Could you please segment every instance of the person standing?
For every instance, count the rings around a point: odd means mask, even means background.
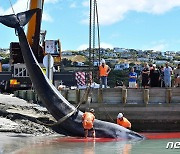
[[[177,67],[174,71],[175,83],[175,87],[179,87],[180,85],[180,62]]]
[[[85,136],[86,139],[88,135],[88,131],[91,131],[92,133],[93,138],[95,138],[95,131],[93,126],[95,117],[94,114],[94,109],[90,109],[90,111],[89,112],[85,112],[82,116],[82,120]]]
[[[146,88],[148,87],[149,79],[150,70],[147,62],[146,64],[145,62],[144,67],[142,71],[142,85],[145,89]]]
[[[134,69],[132,66],[131,71],[129,74],[129,87],[132,88],[137,88],[137,84],[136,81],[137,77],[137,73],[133,71],[135,70]]]
[[[153,67],[151,71],[150,69],[150,76],[149,74],[150,80],[150,86],[153,87],[159,87],[160,85],[159,86],[160,76],[160,71],[157,69],[155,64],[153,64]]]
[[[119,113],[117,117],[117,124],[129,129],[131,129],[131,124],[128,119],[124,117],[122,113]]]
[[[111,68],[107,65],[106,64],[104,59],[101,60],[101,66],[100,64],[99,69],[100,83],[100,87],[101,89],[103,84],[106,89],[107,87],[107,79],[108,75],[111,70]]]
[[[168,61],[165,65],[164,69],[163,73],[164,71],[164,79],[165,87],[171,87],[171,81],[172,69],[169,65]]]
[[[159,71],[160,69],[160,87],[165,87],[164,80],[164,69],[163,65],[161,65]]]

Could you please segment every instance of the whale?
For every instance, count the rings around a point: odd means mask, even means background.
[[[31,80],[36,93],[44,105],[50,113],[57,121],[61,119],[70,113],[75,112],[63,121],[54,126],[53,128],[56,132],[67,136],[78,137],[84,137],[84,129],[82,123],[82,118],[83,112],[78,109],[66,100],[46,76],[43,72],[27,40],[23,27],[28,23],[32,16],[36,13],[38,9],[34,9],[15,14],[0,16],[0,23],[8,27],[15,29],[17,37],[18,37],[21,50],[28,73]],[[142,140],[146,138],[144,136],[134,131],[125,128],[117,124],[96,119],[94,121],[94,127],[96,134],[96,138],[116,138],[124,140],[124,139],[131,140]]]

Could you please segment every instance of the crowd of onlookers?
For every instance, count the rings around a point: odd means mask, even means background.
[[[151,64],[153,65],[146,63],[145,62],[144,67],[140,75],[141,83],[142,87],[146,88],[151,87],[172,87],[172,85],[175,87],[180,87],[180,64],[177,64],[179,65],[175,68],[173,70],[171,66],[170,68],[168,61],[165,65],[165,66],[158,67],[157,68],[155,64]],[[131,70],[129,74],[129,87],[131,88],[135,88],[139,85],[137,85],[137,80],[138,76],[136,72],[135,73],[134,68],[131,68]],[[172,83],[172,79],[173,77],[173,81]]]

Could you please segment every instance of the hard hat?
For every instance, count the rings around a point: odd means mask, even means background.
[[[94,113],[94,109],[92,109],[94,108],[90,109],[90,112]]]
[[[102,58],[101,63],[105,63],[105,60],[103,59]]]
[[[117,117],[118,118],[122,118],[123,116],[122,112],[121,114],[120,112]]]

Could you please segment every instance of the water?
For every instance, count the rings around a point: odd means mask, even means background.
[[[174,142],[180,142],[180,139],[174,139],[152,140],[147,140],[135,142],[129,141],[120,141],[104,142],[100,142],[96,141],[96,142],[91,141],[81,142],[68,142],[62,141],[63,137],[59,136],[47,137],[29,137],[25,136],[9,135],[9,137],[1,135],[0,140],[0,154],[180,154],[180,149],[166,149],[166,146],[169,141]]]

